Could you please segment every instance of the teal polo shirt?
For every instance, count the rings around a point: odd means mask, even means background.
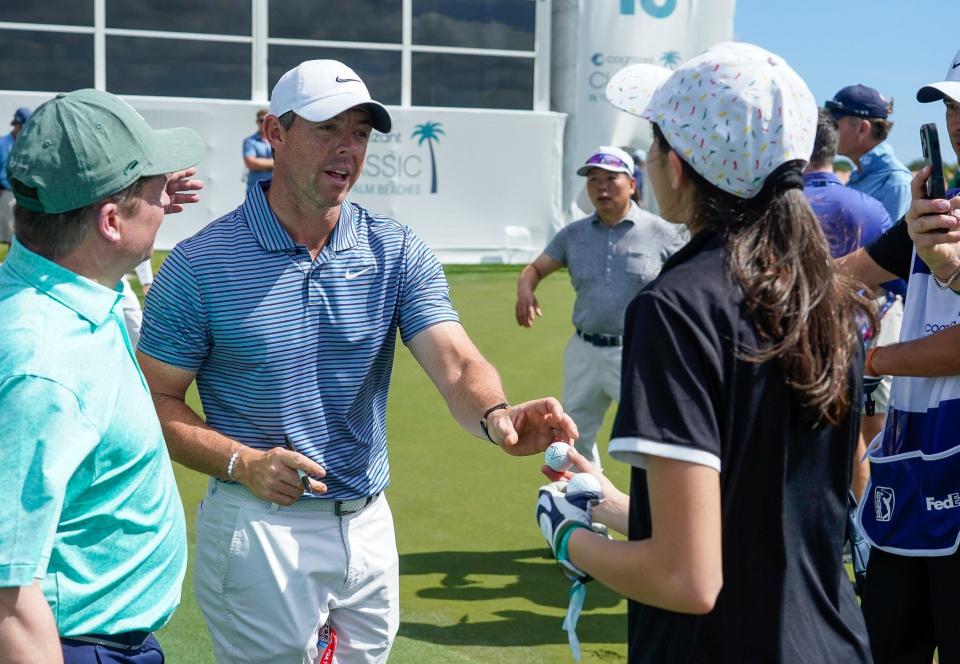
[[[4,419],[0,448],[0,587],[27,586],[38,578],[62,636],[157,629],[166,622],[179,602],[187,552],[183,510],[155,409],[124,329],[120,289],[111,290],[33,253],[15,241],[0,271],[0,411]]]

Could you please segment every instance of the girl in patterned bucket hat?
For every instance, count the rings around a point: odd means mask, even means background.
[[[549,515],[566,515],[551,546],[565,568],[599,580],[629,598],[629,662],[869,662],[871,658],[862,616],[841,560],[847,520],[847,494],[858,433],[862,359],[856,313],[868,316],[868,304],[834,267],[821,227],[803,196],[801,171],[812,149],[818,114],[814,96],[782,58],[750,44],[723,42],[671,72],[647,65],[634,65],[612,77],[607,93],[612,103],[653,123],[654,140],[646,164],[664,218],[687,226],[693,239],[664,265],[659,277],[635,298],[627,310],[620,404],[609,449],[610,456],[633,466],[630,494],[622,493],[574,451],[574,471],[594,473],[601,481],[604,500],[580,511],[583,501],[559,491],[541,491],[541,528]],[[614,541],[591,532],[591,521],[629,535],[629,541]]]

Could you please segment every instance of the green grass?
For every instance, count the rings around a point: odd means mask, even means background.
[[[464,433],[453,421],[442,399],[403,345],[398,350],[387,417],[392,483],[387,493],[395,516],[401,571],[401,626],[390,662],[405,663],[513,662],[527,664],[572,661],[561,624],[566,606],[567,584],[550,559],[533,517],[537,489],[543,482],[539,457],[513,458]],[[545,316],[530,330],[518,328],[513,316],[517,268],[456,266],[448,270],[453,299],[468,332],[482,352],[498,368],[512,402],[561,393],[561,353],[571,331],[570,318],[573,295],[565,272],[547,279],[537,292]],[[626,603],[597,583],[590,585],[578,632],[582,642],[584,662],[624,661],[626,653]],[[209,639],[193,595],[192,570],[188,570],[181,607],[159,635],[171,664],[213,662]],[[192,564],[193,520],[207,478],[177,465],[176,472],[187,516]],[[606,458],[605,465],[617,485],[627,486],[628,468]],[[608,440],[610,416],[599,440]],[[191,390],[189,401],[197,408],[197,394]]]

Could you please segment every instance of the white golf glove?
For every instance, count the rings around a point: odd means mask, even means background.
[[[536,512],[536,519],[544,537],[565,576],[572,581],[586,582],[592,580],[590,576],[575,566],[569,559],[567,552],[567,541],[570,533],[579,528],[591,529],[591,508],[598,503],[603,496],[598,492],[588,491],[566,495],[567,481],[557,481],[540,488]]]

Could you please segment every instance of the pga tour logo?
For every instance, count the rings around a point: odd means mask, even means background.
[[[952,509],[960,507],[960,493],[956,492],[946,496],[942,501],[929,496],[925,497],[926,511],[938,511],[946,509]]]
[[[895,501],[894,489],[888,487],[876,486],[874,493],[874,505],[876,522],[889,522],[891,519]]]

